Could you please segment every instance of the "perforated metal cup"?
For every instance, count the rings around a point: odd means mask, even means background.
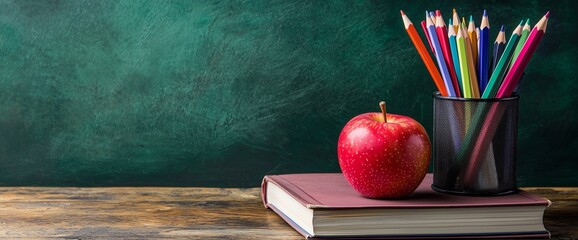
[[[433,94],[434,109],[433,152],[434,179],[432,189],[441,192],[468,195],[502,195],[517,191],[516,178],[518,111],[518,96],[498,99],[470,99],[447,97],[442,97],[438,91]]]

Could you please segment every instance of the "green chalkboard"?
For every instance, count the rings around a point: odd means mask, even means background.
[[[227,1],[151,0],[1,0],[0,5],[0,185],[87,186],[193,186],[256,187],[265,174],[339,171],[336,155],[336,142],[341,129],[349,119],[361,113],[378,110],[377,102],[387,99],[389,112],[411,116],[422,123],[432,136],[432,93],[435,87],[404,30],[398,10],[402,9],[417,23],[425,10],[439,9],[448,16],[453,6],[461,13],[479,17],[487,8],[493,29],[504,23],[509,33],[516,22],[529,17],[534,24],[548,9],[552,12],[547,32],[527,70],[520,101],[518,178],[520,185],[578,185],[577,136],[578,48],[575,43],[578,27],[573,1],[533,1],[453,2],[411,1],[396,3],[385,1],[322,1],[300,0]]]

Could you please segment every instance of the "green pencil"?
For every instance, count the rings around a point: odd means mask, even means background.
[[[501,84],[512,56],[514,47],[520,38],[521,32],[522,32],[523,20],[513,32],[509,40],[508,41],[506,46],[493,72],[486,88],[483,93],[482,98],[494,98]]]
[[[531,27],[529,21],[530,21],[529,17],[526,21],[525,25],[524,25],[522,30],[521,35],[514,51],[512,59],[510,62],[510,65],[514,63],[517,58],[531,31]]]
[[[460,67],[463,95],[464,98],[472,98],[471,85],[469,76],[468,61],[466,53],[466,44],[461,25],[459,25],[456,38],[457,47]]]

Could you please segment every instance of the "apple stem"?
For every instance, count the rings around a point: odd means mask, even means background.
[[[387,122],[386,108],[386,104],[385,101],[381,101],[379,104],[380,107],[383,115],[383,119],[386,124]]]

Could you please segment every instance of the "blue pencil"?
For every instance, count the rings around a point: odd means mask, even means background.
[[[430,39],[434,48],[436,58],[445,86],[448,91],[448,95],[451,97],[456,97],[455,91],[453,87],[448,68],[445,62],[444,56],[440,45],[434,25],[427,11],[426,12],[426,24]]]
[[[489,64],[490,44],[489,46],[490,40],[490,29],[489,22],[486,10],[484,10],[482,20],[480,26],[479,54],[478,52],[479,59],[478,64],[479,68],[478,73],[478,80],[480,93],[484,91],[486,86],[488,83],[489,75],[488,77],[489,71]]]

